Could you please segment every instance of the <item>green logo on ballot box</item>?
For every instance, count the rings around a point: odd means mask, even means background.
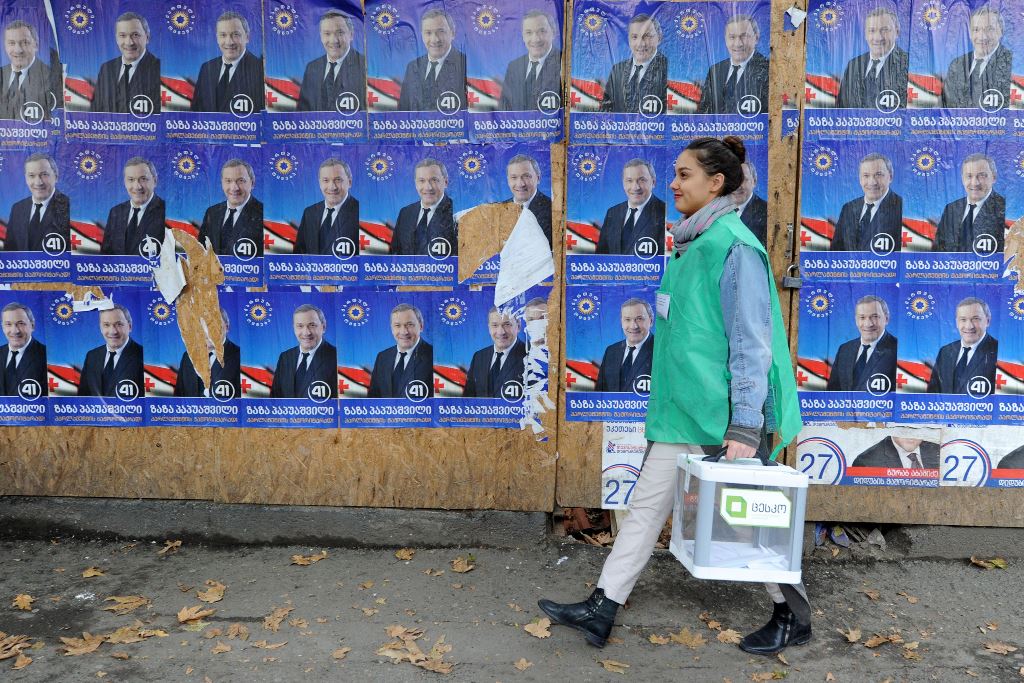
[[[721,517],[731,526],[749,526],[783,528],[789,528],[791,524],[792,508],[790,500],[780,491],[765,491],[746,489],[727,489],[722,489],[720,511]]]

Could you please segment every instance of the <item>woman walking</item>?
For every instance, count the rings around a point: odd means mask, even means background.
[[[648,448],[629,509],[593,594],[585,602],[564,604],[541,599],[538,606],[556,623],[579,629],[590,644],[603,648],[610,633],[618,607],[624,604],[653,550],[657,538],[672,509],[677,481],[677,453],[705,454],[724,449],[726,459],[749,458],[767,448],[766,434],[779,433],[782,447],[796,436],[801,426],[795,383],[777,294],[764,248],[740,219],[730,196],[743,182],[744,145],[738,137],[698,138],[678,156],[671,188],[676,208],[685,216],[671,228],[675,245],[657,294],[657,327],[646,429]],[[767,625],[741,639],[741,650],[767,656],[811,639],[810,608],[803,585],[765,584],[775,606]]]

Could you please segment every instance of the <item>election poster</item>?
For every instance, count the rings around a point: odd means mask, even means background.
[[[899,115],[907,106],[908,77],[912,26],[912,3],[887,0],[811,0],[808,7],[805,97],[807,109],[844,110],[828,112],[834,116],[855,120],[859,117],[872,118],[881,115]]]
[[[652,378],[651,373],[655,340],[654,287],[618,286],[589,287],[583,286],[566,286],[566,356],[565,401],[566,419],[570,421],[612,421],[641,422],[645,419]]]
[[[141,147],[68,141],[58,145],[58,166],[64,171],[58,176],[70,199],[70,240],[74,281],[78,284],[151,286],[152,282],[151,265],[158,258],[164,234],[167,208],[163,182],[169,174],[160,170],[167,164],[167,150],[160,144]]]
[[[852,280],[895,283],[899,270],[897,254],[904,245],[904,201],[913,171],[907,167],[904,144],[890,140],[826,140],[807,140],[803,151],[800,240],[802,277],[808,280]]]
[[[392,142],[422,142],[469,141],[471,137],[467,114],[471,92],[467,77],[467,50],[471,41],[481,40],[486,45],[494,45],[488,37],[477,35],[473,29],[475,16],[483,6],[477,3],[450,1],[437,5],[424,3],[419,0],[368,0],[365,4],[367,31],[367,99],[371,140]]]
[[[449,383],[448,369],[434,366],[434,344],[446,333],[435,312],[441,300],[452,295],[443,293],[386,291],[370,289],[355,289],[342,292],[334,296],[342,342],[339,354],[340,421],[343,428],[436,427],[434,397],[438,386]]]
[[[261,141],[262,112],[265,106],[264,78],[263,21],[261,0],[220,0],[213,4],[199,0],[176,0],[161,5],[160,28],[154,46],[161,58],[161,82],[162,118],[166,139],[191,142],[256,143]]]
[[[262,147],[267,202],[263,219],[263,238],[266,256],[267,280],[270,285],[353,285],[359,282],[360,214],[360,195],[370,182],[361,171],[367,148],[356,145],[312,145],[268,144]]]
[[[569,148],[567,169],[566,250],[566,284],[616,285],[629,284],[642,286],[659,284],[663,272],[667,243],[670,238],[666,213],[667,186],[674,174],[676,150],[655,146],[616,146],[574,145]]]
[[[798,442],[795,468],[807,475],[811,484],[877,486],[919,488],[935,488],[939,486],[940,464],[940,448],[943,432],[938,426],[924,427],[893,425],[870,427],[841,427],[833,425],[809,424],[801,431]]]
[[[268,167],[259,146],[168,142],[165,147],[167,214],[167,226],[190,233],[205,246],[207,239],[224,268],[226,285],[261,287],[264,283],[264,248],[265,244],[263,190],[268,177],[275,173],[282,174],[290,168],[288,159],[278,160],[277,166]]]
[[[1024,425],[1024,294],[1017,294],[1012,285],[1004,285],[998,288],[998,298],[992,302],[992,306],[998,306],[1003,310],[1001,338],[998,352],[995,379],[995,400],[998,406],[999,422],[1008,425]]]
[[[43,2],[21,2],[17,0],[1,0],[0,5],[0,23],[3,33],[4,48],[0,58],[0,144],[4,149],[19,148],[45,148],[63,129],[63,101],[61,81],[63,70],[58,52],[55,30]]]
[[[570,140],[580,143],[626,143],[659,144],[685,141],[705,134],[767,134],[770,3],[760,0],[707,3],[667,3],[644,0],[625,2],[589,0],[576,4],[573,25],[572,83],[570,91]],[[707,115],[695,119],[692,114]]]
[[[235,297],[239,331],[237,336],[240,353],[242,425],[247,427],[334,428],[338,426],[339,361],[338,347],[345,335],[336,329],[332,295],[316,292],[280,292],[248,293],[236,292]]]
[[[902,256],[901,281],[969,282],[988,283],[998,282],[1003,274],[1002,256],[1008,227],[1024,214],[1024,204],[1019,196],[1024,186],[1024,153],[1017,145],[999,140],[933,140],[911,143],[909,158],[904,163],[908,189],[904,225],[904,252]]]
[[[893,420],[898,338],[892,312],[899,309],[899,292],[895,284],[844,282],[814,283],[801,291],[797,385],[800,392],[801,414],[806,420],[869,422],[889,422]]]
[[[237,324],[234,294],[222,292],[220,309],[209,313],[221,321],[222,326],[217,326],[217,320],[209,321],[206,338],[200,341],[198,348],[187,349],[180,330],[176,306],[167,303],[158,291],[141,293],[143,311],[145,316],[142,334],[146,355],[144,366],[144,385],[146,400],[146,426],[196,427],[200,426],[233,427],[240,425],[240,348],[237,342],[238,334],[231,329],[232,321]],[[193,356],[210,368],[210,387],[200,376]],[[218,340],[222,345],[220,358],[217,349]]]
[[[519,428],[523,416],[531,345],[535,340],[529,339],[525,328],[524,311],[527,302],[547,294],[547,287],[534,287],[514,301],[500,307],[495,307],[493,289],[474,291],[468,288],[456,288],[450,293],[437,293],[436,304],[428,318],[430,327],[440,333],[435,335],[434,355],[436,424],[440,427],[468,427]]]
[[[144,352],[142,328],[145,316],[140,299],[143,291],[133,288],[104,288],[105,298],[89,298],[84,302],[76,302],[63,293],[49,292],[42,295],[47,317],[47,380],[54,426],[142,426],[144,422]]]
[[[60,31],[62,58],[67,65],[64,85],[66,138],[99,143],[148,144],[162,140],[161,56],[165,56],[156,45],[166,23],[164,5],[140,0],[51,0]]]
[[[0,388],[0,417],[6,425],[27,426],[40,426],[49,423],[47,395],[51,392],[47,374],[47,313],[43,295],[33,291],[0,291],[0,319],[6,343],[0,349]]]
[[[1005,317],[1001,294],[1004,288],[987,285],[908,285],[900,287],[901,303],[898,327],[899,338],[896,384],[896,420],[900,422],[975,425],[998,424],[999,418],[994,400],[996,366],[999,355],[1000,322]]]
[[[466,46],[467,60],[467,99],[472,139],[477,142],[502,142],[524,140],[555,142],[563,138],[563,4],[552,0],[532,0],[523,3],[489,2],[476,5]]]
[[[0,170],[5,180],[0,185],[0,222],[3,226],[0,253],[0,282],[67,282],[71,280],[70,228],[71,201],[67,193],[52,146],[39,149],[21,150],[9,147],[0,152]]]
[[[645,426],[643,422],[603,422],[602,454],[602,509],[627,510],[631,496],[637,482],[647,448],[647,441],[644,434]]]
[[[1024,92],[1017,79],[1024,74],[1024,20],[1016,3],[1008,0],[915,0],[912,5],[909,93],[910,107],[967,110],[955,112],[943,112],[943,116],[984,118],[987,114],[999,113],[1007,109],[1021,110]]]
[[[981,428],[951,427],[943,430],[940,486],[1008,488],[1024,488],[1024,438],[1019,427],[998,426]]]
[[[319,142],[344,143],[361,142],[367,140],[366,99],[366,69],[364,19],[361,4],[352,0],[265,0],[263,5],[266,54],[266,89],[265,140],[275,142]]]

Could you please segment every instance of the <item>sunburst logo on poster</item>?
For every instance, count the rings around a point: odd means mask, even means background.
[[[75,314],[71,300],[67,298],[59,298],[50,303],[50,312],[52,321],[59,325],[67,326],[75,323]]]
[[[270,24],[273,31],[279,35],[286,36],[294,34],[298,27],[298,13],[294,6],[288,4],[284,4],[273,9],[270,13]]]
[[[911,161],[912,170],[914,174],[920,177],[929,177],[937,173],[942,162],[942,157],[935,149],[929,146],[924,146],[914,150]]]
[[[149,318],[151,322],[158,326],[165,326],[173,322],[173,309],[163,300],[157,299],[150,303],[148,307]]]
[[[464,323],[466,319],[466,315],[467,303],[462,299],[458,297],[448,297],[442,301],[438,308],[443,323],[449,326],[458,326]]]
[[[246,318],[250,325],[257,327],[263,327],[269,324],[272,317],[272,306],[267,300],[261,297],[257,297],[249,300],[245,307],[245,312]]]
[[[491,35],[495,33],[501,22],[501,15],[498,9],[492,5],[481,5],[474,14],[474,31],[480,35]]]
[[[391,178],[393,173],[394,159],[389,153],[378,152],[367,158],[365,165],[368,177],[372,180],[379,181],[385,181]]]
[[[179,3],[171,6],[165,13],[168,28],[172,34],[181,36],[189,34],[193,31],[195,23],[195,14],[191,7],[185,4]]]
[[[825,288],[819,287],[811,290],[805,297],[806,306],[805,307],[806,312],[812,317],[822,319],[830,316],[834,308],[834,297],[831,291]]]
[[[838,0],[823,3],[815,12],[815,23],[820,30],[827,32],[831,32],[837,30],[842,24],[844,11],[842,5]]]
[[[369,303],[360,298],[353,298],[345,301],[343,305],[344,316],[344,320],[349,326],[356,327],[361,327],[369,321],[370,307]]]
[[[271,170],[271,175],[278,180],[286,181],[290,180],[296,176],[299,165],[297,157],[288,152],[279,152],[271,158],[270,162]]]
[[[579,15],[579,25],[585,33],[594,36],[599,36],[604,34],[607,22],[607,17],[603,11],[596,9],[591,9]]]
[[[818,146],[811,151],[810,156],[810,169],[813,174],[819,177],[829,177],[833,175],[836,169],[836,163],[838,160],[838,155],[836,151],[830,147]]]
[[[99,178],[102,173],[103,165],[103,159],[101,155],[92,150],[83,150],[76,155],[74,165],[77,174],[81,179],[90,181]]]
[[[383,36],[389,36],[396,31],[400,16],[397,8],[389,4],[382,4],[374,10],[370,16],[371,24],[374,31]]]
[[[469,180],[475,180],[483,177],[486,164],[484,157],[480,153],[473,151],[469,151],[463,153],[459,158],[459,171],[462,176]]]
[[[946,12],[942,3],[938,0],[933,0],[924,4],[921,8],[919,17],[922,25],[929,30],[935,30],[944,24],[946,17]]]
[[[1019,321],[1024,321],[1024,295],[1016,295],[1011,297],[1007,300],[1007,304],[1010,317]]]
[[[935,300],[931,294],[925,290],[916,290],[908,294],[904,302],[907,315],[911,318],[917,320],[925,320],[931,318],[934,313]]]
[[[92,31],[95,17],[92,8],[83,3],[75,3],[68,8],[64,13],[65,25],[69,32],[76,35],[87,35]]]
[[[575,177],[581,180],[589,182],[595,180],[600,177],[603,164],[602,158],[593,152],[583,152],[577,154],[574,158],[572,163]]]
[[[199,173],[201,166],[201,160],[190,150],[183,150],[172,156],[172,166],[174,175],[178,178],[184,180],[194,180],[199,177]]]
[[[594,319],[598,314],[600,310],[600,297],[590,290],[581,292],[574,297],[571,302],[571,310],[573,314],[577,319],[586,321]]]
[[[705,24],[705,20],[703,14],[696,10],[689,9],[682,12],[679,16],[676,23],[678,36],[688,39],[692,39],[702,35]]]

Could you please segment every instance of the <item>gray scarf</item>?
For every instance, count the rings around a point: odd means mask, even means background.
[[[730,196],[719,196],[707,204],[689,217],[683,217],[672,226],[671,231],[674,243],[674,248],[684,254],[690,244],[705,230],[718,219],[736,210],[736,205]]]

